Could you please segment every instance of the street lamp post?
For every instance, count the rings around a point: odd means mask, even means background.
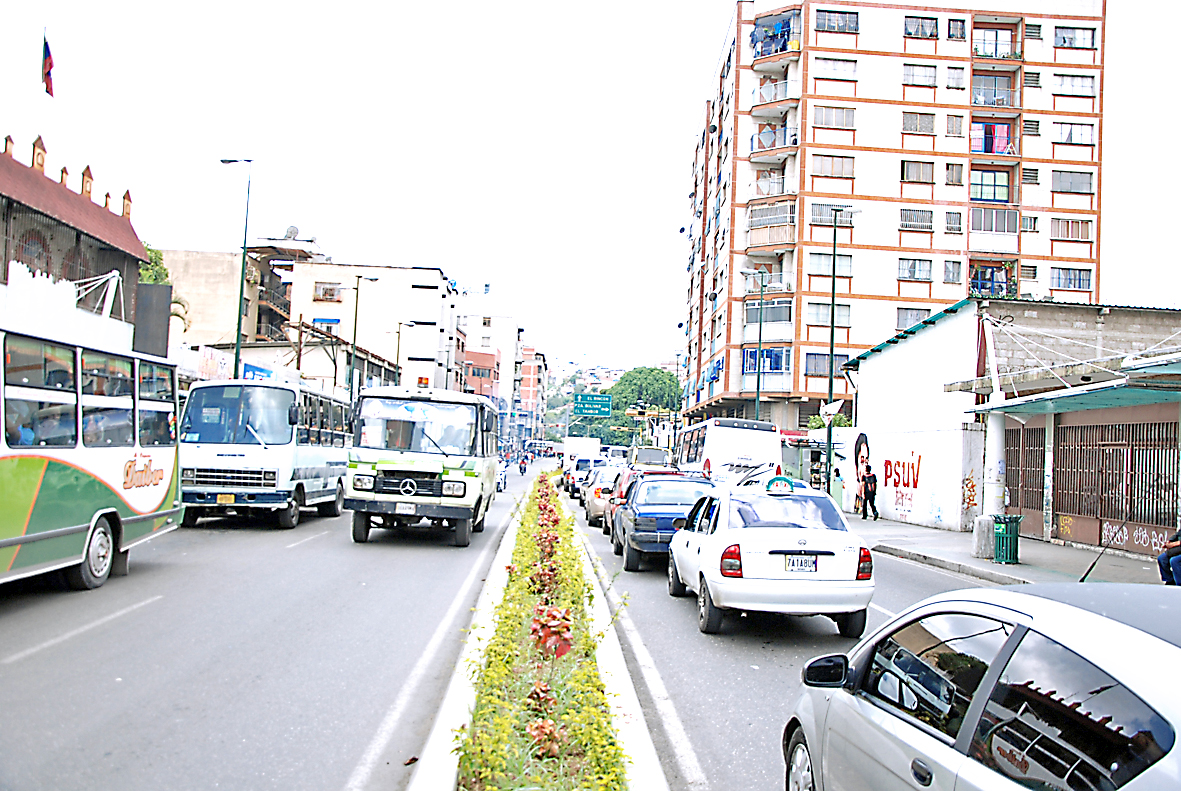
[[[399,321],[397,329],[396,352],[396,360],[395,385],[401,385],[402,369],[400,355],[400,334],[403,326],[410,327],[414,327],[416,322],[403,322]]]
[[[756,389],[755,420],[760,420],[761,385],[763,322],[764,299],[766,279],[770,274],[764,270],[756,270],[747,269],[741,270],[743,274],[758,276],[760,295],[758,318],[758,340],[756,356]]]
[[[247,253],[247,242],[252,166],[252,159],[221,159],[221,164],[248,163],[248,179],[246,195],[246,207],[239,286],[239,298],[237,306],[237,320],[235,338],[234,369],[234,378],[241,376],[240,364],[241,356],[241,337]]]
[[[361,275],[356,275],[356,283],[354,291],[354,321],[352,337],[352,350],[350,356],[350,362],[348,380],[350,403],[356,398],[353,388],[357,342],[359,307],[360,283],[362,279],[372,282],[376,282],[378,278],[374,277],[368,277]]]
[[[837,266],[837,231],[840,216],[842,212],[850,216],[860,212],[849,207],[833,207],[833,248],[830,273],[831,292],[830,307],[830,342],[828,366],[828,396],[827,403],[832,404],[834,397],[835,337],[835,305]],[[833,456],[832,437],[832,425],[835,415],[826,422],[826,492],[831,494]]]

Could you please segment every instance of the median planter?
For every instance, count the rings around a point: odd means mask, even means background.
[[[548,476],[539,476],[518,530],[503,599],[495,611],[495,627],[476,677],[476,699],[469,725],[457,732],[459,763],[458,788],[464,791],[507,791],[511,789],[622,789],[626,787],[626,760],[614,727],[594,653],[600,636],[592,633],[587,607],[591,593],[572,516],[563,517],[554,488]]]

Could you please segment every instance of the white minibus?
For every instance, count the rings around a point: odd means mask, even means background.
[[[686,428],[678,437],[676,465],[680,470],[703,473],[718,483],[736,483],[749,472],[769,464],[782,465],[782,446],[778,428],[771,422],[728,418],[711,418]]]

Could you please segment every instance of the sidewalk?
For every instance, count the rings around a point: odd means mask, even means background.
[[[1093,550],[1062,546],[1024,537],[1019,539],[1018,564],[1001,564],[972,556],[973,536],[971,532],[955,532],[885,520],[862,520],[859,515],[845,513],[853,531],[862,536],[874,552],[904,558],[1000,584],[1078,581],[1099,554],[1099,547]],[[1108,582],[1160,584],[1159,573],[1153,558],[1135,559],[1106,552],[1100,558],[1087,578],[1087,582]]]

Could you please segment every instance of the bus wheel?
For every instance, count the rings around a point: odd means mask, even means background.
[[[354,511],[352,517],[352,538],[355,543],[367,543],[370,530],[370,518],[368,513]]]
[[[344,497],[344,490],[342,484],[338,481],[334,500],[330,502],[318,504],[317,507],[318,514],[323,517],[337,517],[341,515],[343,511]]]
[[[299,492],[294,492],[286,507],[284,509],[277,512],[277,522],[279,527],[283,529],[291,529],[297,526],[300,520],[300,511]]]
[[[455,519],[454,545],[458,547],[466,547],[470,545],[470,541],[473,519]]]
[[[99,587],[106,581],[110,573],[115,552],[113,535],[108,521],[104,518],[99,518],[96,523],[87,543],[82,563],[65,569],[65,581],[70,588],[77,590],[86,590]]]

